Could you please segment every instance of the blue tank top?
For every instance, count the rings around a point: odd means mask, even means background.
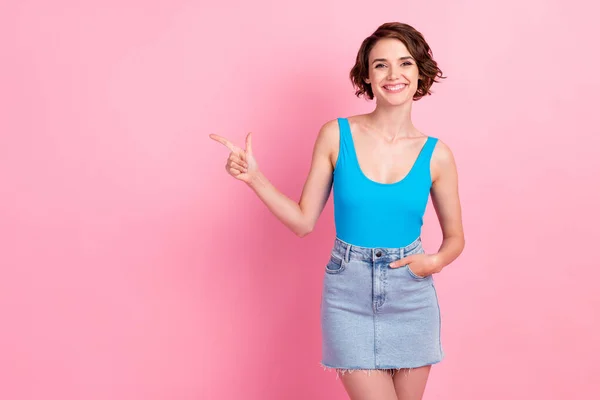
[[[398,182],[387,184],[376,182],[365,176],[359,166],[348,120],[344,118],[338,118],[340,134],[340,148],[333,175],[334,217],[337,237],[343,241],[361,247],[399,248],[410,244],[420,236],[424,213],[428,202],[431,185],[430,162],[438,138],[428,137],[415,162],[405,178]]]

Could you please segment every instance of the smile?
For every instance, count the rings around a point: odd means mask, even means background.
[[[405,84],[398,84],[396,85],[384,85],[383,88],[387,91],[392,93],[396,93],[400,92],[408,86]]]

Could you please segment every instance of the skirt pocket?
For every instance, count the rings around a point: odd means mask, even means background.
[[[427,277],[420,276],[416,274],[411,270],[409,265],[406,265],[406,269],[411,277],[417,280],[423,280],[427,278]]]

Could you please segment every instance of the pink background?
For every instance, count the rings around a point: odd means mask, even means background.
[[[355,98],[347,76],[361,41],[383,21],[409,22],[424,34],[448,79],[433,88],[435,95],[414,104],[415,126],[451,145],[458,163],[467,247],[461,257],[436,277],[442,311],[445,360],[433,368],[425,399],[590,399],[598,397],[600,344],[598,272],[600,140],[598,55],[594,46],[600,34],[593,2],[533,0],[428,2],[307,0],[302,4],[277,1],[41,1],[19,0],[0,4],[0,317],[0,398],[8,400],[299,399],[346,399],[340,380],[320,367],[319,299],[324,265],[334,237],[331,198],[313,234],[301,240],[280,224],[246,186],[225,174],[226,148],[207,137],[218,132],[241,145],[248,130],[254,132],[254,148],[261,169],[280,190],[297,201],[308,170],[313,142],[320,126],[329,119],[372,110],[372,104]],[[442,237],[430,202],[423,235],[427,251],[436,252]]]

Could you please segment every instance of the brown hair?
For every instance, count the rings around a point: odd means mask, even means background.
[[[445,79],[435,60],[432,59],[433,55],[432,51],[421,33],[408,24],[393,22],[390,23],[385,23],[378,27],[376,31],[364,40],[357,55],[355,64],[350,72],[350,78],[356,90],[356,96],[366,95],[371,101],[374,97],[371,85],[364,81],[368,79],[369,63],[369,55],[373,47],[380,39],[387,38],[394,38],[399,40],[404,43],[410,53],[415,59],[419,73],[418,87],[412,100],[416,101],[427,95],[432,95],[430,89],[434,82],[440,82],[435,79],[438,77]]]

